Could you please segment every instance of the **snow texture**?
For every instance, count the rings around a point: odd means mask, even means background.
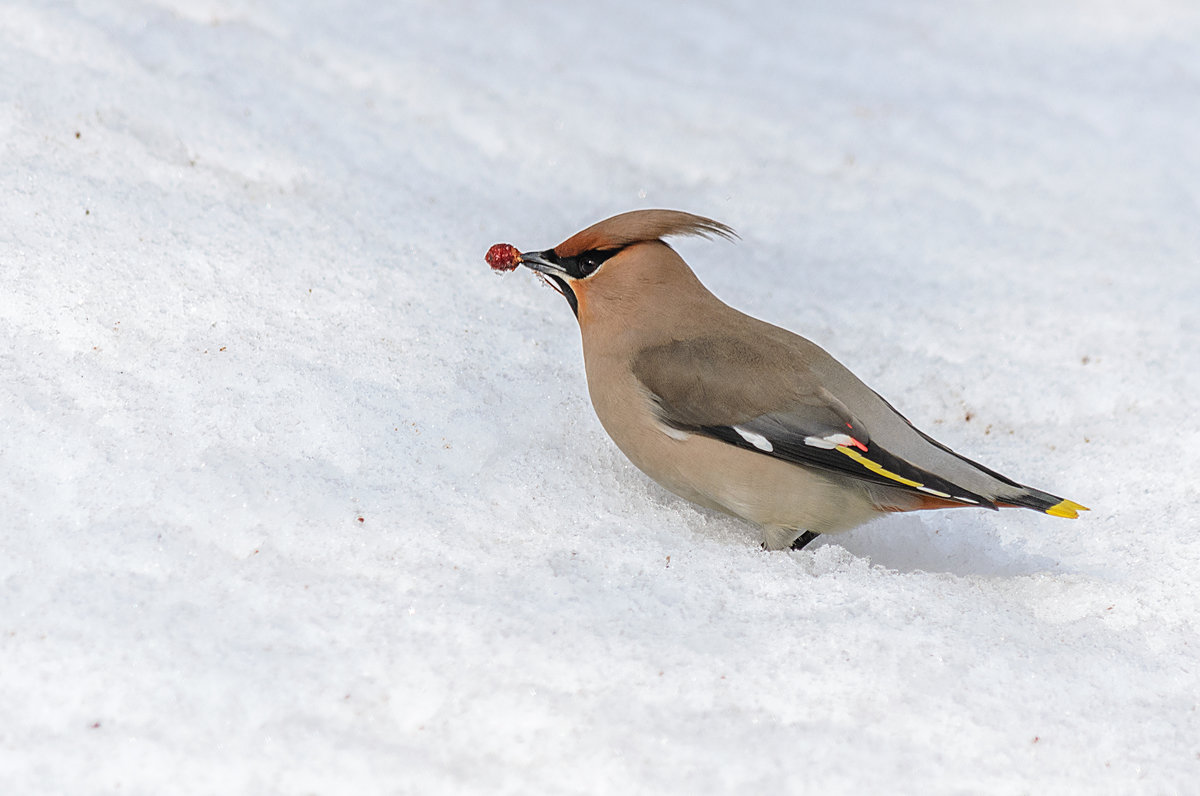
[[[5,793],[1192,793],[1200,779],[1200,345],[1200,8],[1189,0],[791,3],[309,2],[282,0],[11,0],[0,4],[0,505],[0,779]],[[732,224],[742,240],[676,243],[704,281],[725,301],[818,341],[936,438],[1010,476],[1093,507],[1077,522],[1021,511],[966,510],[893,516],[798,552],[764,553],[757,529],[676,500],[635,470],[609,442],[589,408],[576,324],[565,302],[524,270],[498,277],[482,261],[493,242],[545,249],[595,220],[636,207],[682,208]]]

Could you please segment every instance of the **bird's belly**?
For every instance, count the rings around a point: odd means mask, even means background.
[[[611,398],[615,391],[606,390],[606,399],[597,400],[593,392],[593,405],[606,432],[636,467],[669,491],[706,508],[718,510],[764,526],[829,533],[848,530],[882,513],[858,481],[794,465],[767,455],[746,450],[706,436],[680,433],[662,426],[653,414],[640,406],[641,394],[614,403]]]
[[[857,482],[794,465],[763,454],[735,447],[708,437],[694,435],[682,440],[669,439],[666,448],[676,447],[675,452],[641,452],[642,462],[630,457],[638,467],[669,490],[703,505],[709,505],[763,526],[831,533],[847,530],[869,520],[880,513]]]

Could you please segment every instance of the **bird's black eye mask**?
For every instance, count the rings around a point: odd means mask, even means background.
[[[625,246],[608,249],[597,249],[586,251],[572,257],[560,257],[551,250],[543,254],[547,259],[557,264],[573,279],[585,279],[596,271],[603,263],[623,250]]]
[[[619,246],[609,249],[597,249],[586,251],[572,257],[562,257],[556,254],[553,249],[538,253],[538,257],[560,268],[571,281],[584,280],[597,271],[602,264],[626,247]],[[567,279],[538,268],[543,278],[551,281],[568,302],[574,314],[578,319],[578,300]]]

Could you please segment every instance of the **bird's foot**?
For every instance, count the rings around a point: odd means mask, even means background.
[[[821,534],[811,531],[806,531],[791,543],[790,549],[795,550],[800,550],[817,538]]]

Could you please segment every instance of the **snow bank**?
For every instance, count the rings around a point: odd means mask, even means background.
[[[0,354],[0,778],[12,792],[664,792],[1171,792],[1200,778],[1198,571],[1200,216],[1200,14],[1188,3],[965,6],[939,3],[763,4],[752,13],[719,3],[324,3],[92,0],[9,3],[0,14],[0,330],[9,343]],[[755,529],[673,499],[631,467],[604,436],[587,403],[575,324],[564,302],[524,273],[498,278],[481,261],[492,242],[540,249],[613,212],[655,206],[683,208],[733,224],[743,241],[678,244],[705,282],[728,302],[819,341],[938,439],[1010,475],[1093,507],[1074,523],[1023,512],[961,512],[893,517],[793,554],[762,553]]]

